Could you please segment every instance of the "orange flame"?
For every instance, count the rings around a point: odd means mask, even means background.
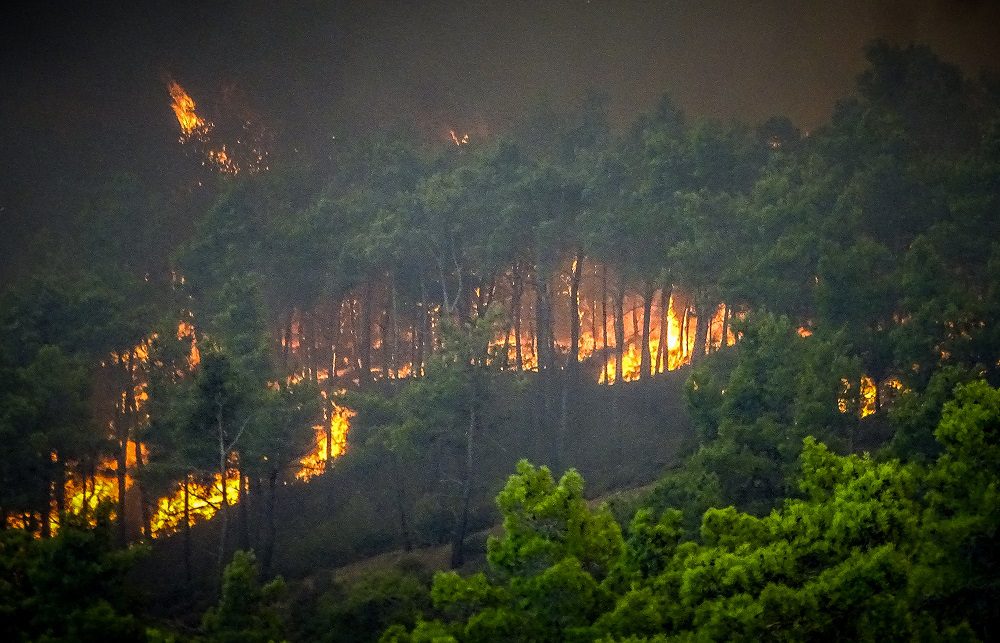
[[[328,452],[327,433],[325,423],[314,426],[315,441],[313,450],[300,460],[300,468],[295,475],[297,480],[307,481],[323,472],[328,464],[327,457]],[[330,420],[330,435],[329,456],[335,459],[346,453],[347,447],[347,438],[350,428],[350,418],[356,414],[348,408],[334,404]]]
[[[205,120],[197,114],[195,101],[187,93],[176,81],[170,80],[168,84],[168,91],[172,100],[172,107],[181,130],[181,142],[204,136],[212,129],[213,124]]]

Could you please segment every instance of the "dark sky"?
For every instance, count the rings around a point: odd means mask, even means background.
[[[826,121],[835,100],[848,94],[863,66],[862,47],[874,38],[923,43],[972,74],[983,68],[1000,69],[1000,5],[977,1],[670,1],[618,2],[595,0],[324,2],[206,0],[197,2],[95,3],[36,3],[8,11],[0,30],[5,91],[0,99],[0,159],[0,220],[17,231],[30,232],[41,211],[52,210],[62,179],[80,181],[125,167],[150,176],[166,175],[177,164],[177,133],[163,80],[170,75],[182,84],[208,113],[220,114],[224,95],[270,126],[282,142],[293,146],[365,123],[368,127],[398,119],[414,121],[429,135],[444,137],[449,126],[488,135],[540,97],[573,101],[591,87],[605,91],[620,122],[647,108],[666,91],[691,115],[756,120],[783,113],[807,130]]]

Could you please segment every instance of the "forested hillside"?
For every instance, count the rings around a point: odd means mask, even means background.
[[[620,640],[997,639],[1000,504],[1000,86],[996,78],[968,77],[924,47],[875,43],[866,50],[867,68],[825,126],[803,133],[783,116],[752,124],[689,118],[666,94],[648,114],[622,125],[609,115],[606,98],[593,92],[571,108],[542,101],[508,129],[432,142],[411,125],[331,138],[311,154],[242,157],[214,144],[193,100],[173,80],[170,93],[185,148],[201,162],[198,186],[158,195],[127,175],[85,191],[72,226],[37,238],[44,263],[2,293],[0,308],[0,600],[5,640],[394,640],[399,641]],[[329,570],[382,551],[449,544],[451,571],[434,574],[414,555],[398,568],[345,582]],[[649,490],[594,508],[587,499],[651,483]],[[184,211],[196,215],[186,233],[167,225]],[[502,531],[483,547],[481,531],[502,520]]]

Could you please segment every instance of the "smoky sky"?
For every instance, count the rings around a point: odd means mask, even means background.
[[[570,104],[592,88],[607,94],[614,121],[625,124],[667,92],[692,117],[735,118],[756,123],[772,115],[788,115],[800,128],[811,129],[826,121],[836,100],[849,94],[864,65],[862,47],[874,38],[925,44],[970,75],[1000,67],[1000,6],[972,1],[678,1],[618,2],[595,0],[344,2],[207,1],[199,2],[79,3],[33,3],[8,11],[0,30],[5,93],[0,98],[2,173],[0,180],[0,215],[14,230],[29,233],[35,225],[59,220],[58,203],[49,203],[62,185],[127,170],[166,181],[179,166],[177,132],[165,86],[167,77],[178,80],[210,116],[230,103],[272,128],[281,144],[294,147],[344,133],[406,120],[427,136],[444,138],[450,127],[489,137],[540,99]]]

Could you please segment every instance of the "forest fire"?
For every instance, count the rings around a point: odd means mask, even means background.
[[[355,414],[350,409],[334,404],[329,422],[329,431],[326,423],[320,424],[313,427],[315,432],[315,445],[312,451],[299,461],[300,468],[295,474],[295,478],[302,481],[307,481],[325,471],[331,459],[336,458],[347,452],[347,438],[350,427],[350,418]]]
[[[175,80],[169,80],[168,85],[168,91],[172,100],[171,106],[178,122],[181,131],[180,142],[185,144],[193,138],[201,139],[209,134],[214,126],[211,122],[207,121],[197,114],[195,102],[185,90]]]
[[[449,135],[451,140],[456,146],[460,146],[468,144],[470,139],[468,133],[464,133],[461,137],[457,134],[455,130],[449,130]]]
[[[180,129],[179,143],[191,144],[196,156],[200,158],[201,165],[224,175],[235,176],[245,171],[251,174],[256,174],[269,169],[267,147],[264,143],[266,131],[250,118],[240,116],[238,132],[227,135],[211,121],[198,114],[196,102],[178,82],[169,79],[167,86],[171,99],[171,105]],[[216,142],[221,138],[227,142]]]
[[[155,538],[173,533],[184,527],[184,520],[190,521],[190,525],[210,519],[223,508],[223,488],[221,475],[216,473],[207,480],[198,480],[190,476],[185,480],[175,483],[173,491],[170,495],[157,499],[156,508],[150,520],[151,536]],[[227,503],[232,504],[240,495],[240,479],[237,470],[229,469],[225,481],[225,498]]]

